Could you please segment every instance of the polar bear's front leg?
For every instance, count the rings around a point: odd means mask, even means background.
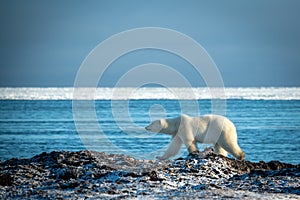
[[[181,140],[182,140],[186,147],[189,153],[191,153],[197,151],[198,151],[198,149],[196,143],[195,137],[192,131],[192,130],[189,129],[191,128],[185,128],[187,129],[183,129],[181,134],[180,135]]]
[[[177,135],[173,137],[171,142],[167,150],[166,151],[163,156],[157,156],[157,159],[161,160],[165,160],[173,156],[177,155],[181,147],[182,143],[181,139],[180,139]]]

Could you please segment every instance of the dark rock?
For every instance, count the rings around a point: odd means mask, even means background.
[[[78,174],[74,168],[62,168],[64,169],[60,169],[56,174],[58,175],[56,175],[56,179],[60,180],[59,179],[65,180],[74,179],[76,179],[78,176]]]
[[[3,186],[11,186],[13,182],[13,179],[11,175],[7,173],[3,173],[5,174],[0,174],[0,185]]]
[[[163,180],[159,178],[157,172],[155,171],[151,171],[149,174],[150,180],[153,181],[160,181]]]

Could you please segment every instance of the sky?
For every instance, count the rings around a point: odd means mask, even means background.
[[[300,86],[300,11],[300,0],[253,0],[249,1],[231,0],[224,1],[214,0],[201,1],[155,0],[129,0],[119,1],[113,0],[103,1],[53,0],[49,1],[31,0],[24,1],[4,0],[0,3],[0,23],[1,27],[0,36],[0,87],[72,87],[81,64],[91,51],[101,42],[113,35],[133,28],[152,27],[161,27],[175,30],[187,35],[204,47],[217,66],[226,87],[257,87]],[[185,76],[192,86],[206,86],[200,76],[195,76],[195,71],[187,62],[169,53],[155,50],[142,50],[123,56],[114,62],[98,83],[102,86],[114,86],[120,77],[134,67],[146,63],[152,62],[165,64],[177,70]]]

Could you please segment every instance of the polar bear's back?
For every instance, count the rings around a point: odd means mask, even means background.
[[[223,116],[214,114],[209,114],[201,116],[193,117],[183,114],[178,118],[175,118],[181,120],[181,122],[187,121],[190,122],[197,124],[200,124],[207,125],[212,122],[216,123],[221,126],[225,125],[228,127],[234,127],[234,124],[227,118]]]
[[[235,127],[233,123],[234,122],[232,122],[227,118],[223,116],[219,115],[211,114],[208,115],[201,116],[199,117],[195,117],[199,119],[195,119],[198,120],[202,123],[209,124],[207,123],[212,123],[216,124],[220,127],[227,128],[233,128]]]
[[[193,127],[197,127],[197,132],[200,133],[206,133],[209,126],[212,131],[232,132],[236,132],[236,130],[234,124],[227,118],[221,115],[209,114],[210,115],[206,115],[195,117],[190,117],[191,122],[192,120]],[[195,128],[194,131],[196,131]],[[189,116],[184,116],[187,117]],[[215,129],[217,130],[212,130]]]

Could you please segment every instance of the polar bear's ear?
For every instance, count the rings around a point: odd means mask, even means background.
[[[162,128],[166,128],[166,120],[165,119],[161,119],[160,118],[159,123]]]
[[[159,119],[158,122],[159,120],[159,125],[162,125],[163,123],[163,119]]]

